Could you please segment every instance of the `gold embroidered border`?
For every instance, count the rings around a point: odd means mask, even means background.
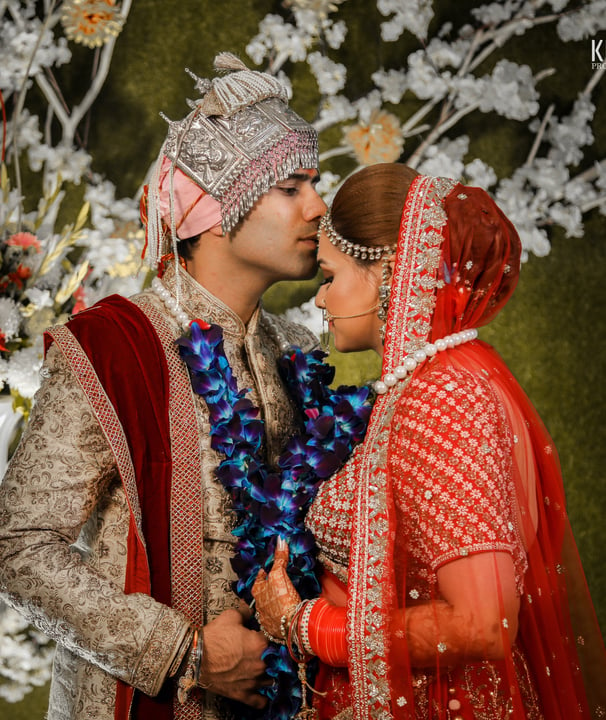
[[[348,613],[348,628],[350,652],[350,667],[353,701],[353,715],[356,720],[364,718],[391,718],[386,710],[390,705],[390,690],[385,662],[386,649],[384,642],[386,634],[383,609],[390,603],[390,597],[385,595],[387,584],[383,571],[385,554],[390,551],[394,540],[388,534],[386,458],[389,438],[389,427],[394,408],[390,396],[384,395],[378,398],[373,409],[373,416],[356,469],[360,489],[354,509],[354,528],[350,566]]]
[[[157,332],[165,352],[169,374],[169,392],[170,398],[169,415],[172,464],[171,503],[171,550],[172,594],[173,607],[181,611],[195,623],[202,624],[204,619],[202,606],[203,588],[203,485],[199,427],[194,396],[188,372],[179,355],[175,340],[175,333],[167,321],[152,304],[142,300],[136,303],[149,319]]]
[[[393,552],[394,533],[390,532],[387,463],[390,424],[399,392],[379,396],[375,403],[365,440],[358,454],[349,462],[355,462],[358,490],[354,505],[353,535],[348,588],[348,635],[350,651],[350,670],[353,699],[353,715],[356,720],[388,720],[393,719],[388,667],[386,663],[387,649],[386,608],[392,607],[393,579],[385,576],[387,554]],[[441,254],[442,230],[447,220],[441,201],[456,184],[454,180],[419,176],[414,180],[406,199],[392,284],[392,297],[388,317],[382,373],[393,372],[407,354],[423,346],[429,336],[435,300],[436,276]],[[402,702],[411,702],[413,698],[402,698]],[[406,384],[399,383],[400,393]]]
[[[431,329],[431,321],[435,304],[436,277],[440,259],[443,237],[441,231],[447,221],[446,214],[443,208],[443,200],[457,183],[451,179],[417,176],[407,195],[398,242],[398,249],[392,284],[392,295],[386,329],[385,352],[382,373],[392,372],[406,355],[421,348],[427,340]]]

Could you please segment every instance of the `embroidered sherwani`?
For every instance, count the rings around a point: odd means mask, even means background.
[[[125,583],[133,561],[129,542],[133,534],[142,537],[141,509],[125,434],[95,371],[96,360],[87,358],[69,327],[52,328],[43,377],[29,423],[0,488],[0,587],[9,601],[57,643],[48,717],[52,720],[80,718],[113,719],[118,681],[154,697],[161,689],[192,623],[204,624],[239,602],[231,590],[234,519],[228,496],[213,474],[221,458],[210,448],[208,411],[202,399],[193,393],[186,368],[180,360],[174,341],[183,332],[158,296],[149,290],[131,299],[151,323],[164,352],[167,369],[172,471],[170,486],[170,561],[171,607],[142,592],[124,593]],[[181,306],[191,319],[200,318],[223,327],[225,353],[241,388],[250,388],[249,397],[259,408],[266,427],[265,453],[272,463],[297,427],[297,416],[279,378],[276,361],[284,341],[310,349],[316,341],[308,331],[258,309],[245,328],[238,316],[186,274],[181,271]],[[183,709],[175,705],[175,717],[222,718],[231,716],[226,703],[207,692]],[[171,292],[175,292],[176,276],[171,267],[162,280]]]

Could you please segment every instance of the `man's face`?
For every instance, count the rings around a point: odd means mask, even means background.
[[[283,280],[310,279],[315,275],[317,242],[316,237],[319,221],[326,210],[326,205],[314,188],[320,177],[315,169],[300,169],[273,187],[260,198],[241,224],[231,232],[231,248],[233,260],[264,278],[268,287],[275,282]]]

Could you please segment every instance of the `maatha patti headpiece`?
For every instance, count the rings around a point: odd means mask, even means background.
[[[229,233],[248,212],[262,195],[299,168],[316,168],[318,164],[317,134],[313,127],[289,108],[286,88],[278,79],[268,74],[250,70],[236,57],[229,53],[221,53],[215,59],[215,68],[226,73],[211,80],[199,78],[188,70],[203,98],[188,102],[193,111],[180,121],[172,121],[165,117],[170,127],[157,164],[158,171],[164,156],[221,204],[221,229]],[[153,235],[149,239],[150,259],[152,263],[169,250],[165,239],[158,240],[156,251]],[[153,221],[154,183],[158,176],[155,172],[149,187],[149,219]]]
[[[390,254],[396,251],[396,245],[376,246],[369,246],[355,243],[343,237],[335,228],[333,224],[330,209],[328,209],[320,221],[318,232],[324,231],[331,243],[340,249],[343,253],[358,259],[371,261],[380,260],[383,254]]]

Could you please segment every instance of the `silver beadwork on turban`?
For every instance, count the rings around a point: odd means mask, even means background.
[[[243,219],[260,197],[299,168],[316,168],[318,164],[318,149],[317,134],[313,127],[289,108],[286,87],[275,77],[265,73],[250,70],[237,58],[229,53],[221,53],[215,59],[215,69],[225,72],[211,80],[199,78],[188,70],[202,96],[198,101],[188,101],[192,111],[180,121],[167,120],[170,128],[156,165],[158,173],[163,156],[167,157],[182,171],[221,204],[222,231],[229,232]],[[156,249],[150,237],[150,261],[158,260],[167,249],[168,239],[159,240]],[[149,194],[149,219],[153,222],[156,172],[150,181]]]

